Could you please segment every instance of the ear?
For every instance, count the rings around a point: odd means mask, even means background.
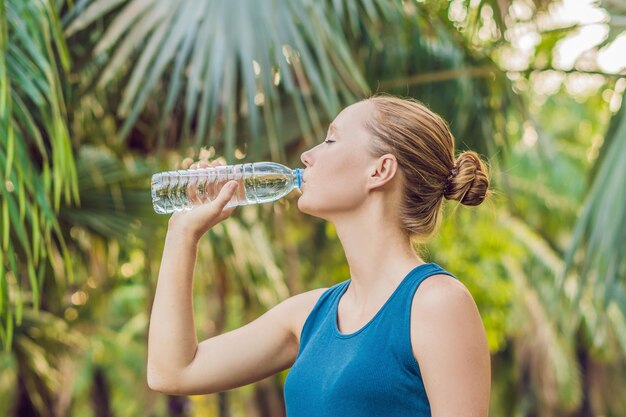
[[[393,179],[398,168],[397,160],[392,154],[388,153],[378,158],[369,169],[370,169],[368,180],[368,188],[371,189],[381,187]]]

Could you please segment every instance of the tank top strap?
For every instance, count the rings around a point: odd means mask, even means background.
[[[412,351],[410,335],[411,311],[414,296],[419,286],[428,278],[434,275],[441,274],[449,275],[456,279],[456,277],[435,263],[427,263],[419,266],[412,270],[399,285],[397,293],[391,300],[385,313],[388,332],[386,337],[393,337],[397,342],[392,348],[401,360],[404,365],[414,374],[421,378],[421,374],[418,363],[415,359]]]
[[[441,274],[448,275],[456,279],[454,275],[447,271],[436,263],[432,262],[426,264],[420,265],[424,268],[417,267],[410,275],[412,275],[406,278],[410,281],[404,287],[402,291],[412,299],[415,292],[421,283],[428,278],[434,275]]]
[[[447,271],[437,264],[433,262],[425,264],[423,264],[417,267],[409,273],[405,279],[400,285],[398,289],[398,293],[389,309],[394,311],[390,313],[398,317],[410,316],[412,302],[416,291],[422,282],[433,275],[442,274],[448,275],[456,279],[457,279],[454,275]]]

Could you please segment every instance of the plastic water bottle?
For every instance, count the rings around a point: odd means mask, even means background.
[[[281,164],[273,162],[258,162],[252,163],[162,172],[152,175],[151,191],[154,210],[160,214],[191,210],[195,206],[214,200],[223,186],[229,181],[236,180],[239,186],[225,207],[263,203],[275,201],[286,195],[295,188],[301,189],[302,179],[302,169],[298,168],[293,170]]]

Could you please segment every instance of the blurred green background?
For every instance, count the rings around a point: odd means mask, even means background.
[[[626,108],[621,103],[626,84],[626,1],[460,0],[449,1],[235,0],[0,0],[0,416],[272,416],[283,416],[282,385],[287,371],[247,387],[208,396],[174,397],[149,391],[146,382],[147,325],[169,216],[153,213],[149,191],[151,173],[180,168],[181,160],[204,153],[234,163],[270,160],[299,168],[301,153],[323,139],[327,125],[342,108],[377,91],[418,98],[445,117],[456,138],[457,151],[476,149],[490,165],[496,197],[475,209],[446,203],[442,227],[429,243],[415,247],[419,254],[456,274],[472,292],[484,322],[492,355],[491,416],[626,416]],[[275,203],[237,208],[232,217],[208,232],[201,242],[194,283],[197,332],[200,340],[242,326],[288,296],[348,279],[349,272],[333,225],[301,214],[292,195]]]

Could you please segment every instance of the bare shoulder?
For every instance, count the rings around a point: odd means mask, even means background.
[[[459,415],[486,416],[488,412],[490,385],[490,356],[485,332],[478,308],[471,294],[463,283],[450,276],[443,274],[438,274],[428,278],[418,287],[413,300],[411,314],[411,342],[414,356],[419,365],[434,415]]]
[[[461,327],[472,330],[471,336],[484,337],[484,331],[477,306],[471,294],[462,282],[448,275],[442,274],[436,274],[424,280],[420,285],[413,298],[411,317],[411,333],[428,332],[436,327],[440,331],[447,331],[455,332]],[[421,343],[423,339],[419,338],[416,342]]]
[[[473,326],[475,331],[478,324],[482,329],[482,323],[478,309],[472,295],[462,282],[448,275],[442,274],[436,274],[425,279],[420,285],[414,295],[411,310],[411,337],[414,343],[414,351],[425,343],[431,343],[432,339],[419,337],[420,333],[427,333],[435,327],[444,332],[455,332],[457,327],[462,325],[466,326],[469,324]]]
[[[467,307],[467,303],[475,305],[473,298],[468,290],[462,282],[446,274],[436,274],[429,277],[422,282],[415,294],[413,302],[413,308],[433,308],[444,307],[440,304],[445,301],[446,305],[445,308],[449,308],[451,303],[457,306],[463,306]]]
[[[300,335],[305,321],[321,296],[328,288],[319,288],[294,295],[280,303],[282,312],[286,321],[286,324],[299,342]]]

